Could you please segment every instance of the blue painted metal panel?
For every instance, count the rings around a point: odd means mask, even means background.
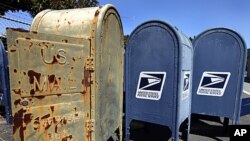
[[[178,140],[178,133],[180,124],[186,119],[190,117],[191,107],[191,83],[192,67],[192,56],[193,54],[192,45],[188,38],[181,33],[177,29],[166,23],[161,21],[148,21],[138,26],[132,33],[127,43],[125,55],[126,59],[125,72],[126,106],[126,140],[129,140],[130,132],[129,134],[130,127],[130,123],[132,120],[136,120],[168,126],[172,131],[172,138]]]
[[[239,34],[232,30],[224,28],[215,28],[203,32],[195,38],[193,42],[194,50],[194,67],[193,84],[192,107],[192,113],[207,115],[226,117],[232,119],[234,125],[238,122],[240,113],[241,103],[241,97],[242,93],[244,72],[246,61],[246,46],[243,39]]]
[[[0,41],[0,75],[1,87],[0,85],[3,95],[3,100],[5,108],[6,115],[6,119],[8,124],[11,124],[12,120],[11,111],[10,97],[9,84],[8,65],[7,67],[8,63],[7,58],[7,54],[4,48],[4,46],[1,40]]]

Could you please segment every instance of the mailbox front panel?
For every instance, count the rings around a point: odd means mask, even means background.
[[[87,60],[89,53],[89,41],[83,39],[73,38],[55,35],[44,34],[33,32],[17,31],[10,29],[7,30],[8,41],[9,65],[11,100],[13,115],[13,132],[15,140],[59,140],[80,139],[86,140],[91,136],[86,133],[87,129],[86,122],[90,117],[90,76],[84,66]]]
[[[238,117],[240,110],[241,97],[243,84],[243,80],[246,57],[246,47],[242,38],[238,34],[231,30],[222,28],[212,29],[202,33],[194,41],[194,66],[193,87],[192,110],[193,113],[205,114],[210,115],[227,117],[232,119],[236,119]]]

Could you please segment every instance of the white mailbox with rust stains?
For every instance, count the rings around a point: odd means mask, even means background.
[[[13,136],[15,141],[31,141],[38,140],[67,141],[71,140],[78,141],[103,141],[111,139],[116,140],[122,140],[122,106],[123,84],[123,64],[124,48],[122,27],[119,15],[115,8],[111,5],[107,5],[100,7],[79,9],[61,10],[46,10],[41,12],[35,17],[31,26],[30,31],[23,31],[12,29],[7,29],[8,45],[8,51],[11,99],[13,114]]]

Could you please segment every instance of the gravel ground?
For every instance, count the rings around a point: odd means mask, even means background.
[[[1,115],[0,116],[0,141],[11,141],[12,139],[12,129],[11,125],[7,125],[6,122],[5,118]]]

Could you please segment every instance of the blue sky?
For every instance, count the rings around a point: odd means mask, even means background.
[[[246,44],[250,47],[250,0],[99,0],[100,5],[109,4],[113,4],[117,9],[121,17],[124,31],[124,34],[130,34],[136,26],[146,21],[155,19],[158,20],[162,20],[171,24],[176,27],[188,36],[192,37],[207,29],[215,27],[225,27],[230,28],[241,34],[245,40]]]
[[[124,34],[129,34],[140,24],[146,21],[151,20],[162,20],[171,24],[179,29],[188,36],[192,37],[198,34],[207,29],[215,27],[225,27],[230,28],[241,34],[250,49],[250,0],[99,0],[99,5],[109,4],[113,4],[117,9],[121,17],[124,31]],[[17,14],[11,13],[7,13],[6,16],[11,18],[20,20],[28,23],[32,23],[32,18],[28,16],[28,14],[24,12],[20,12]],[[4,32],[5,27],[22,27],[27,29],[30,27],[14,23],[10,23],[6,20],[0,19],[0,34]]]

